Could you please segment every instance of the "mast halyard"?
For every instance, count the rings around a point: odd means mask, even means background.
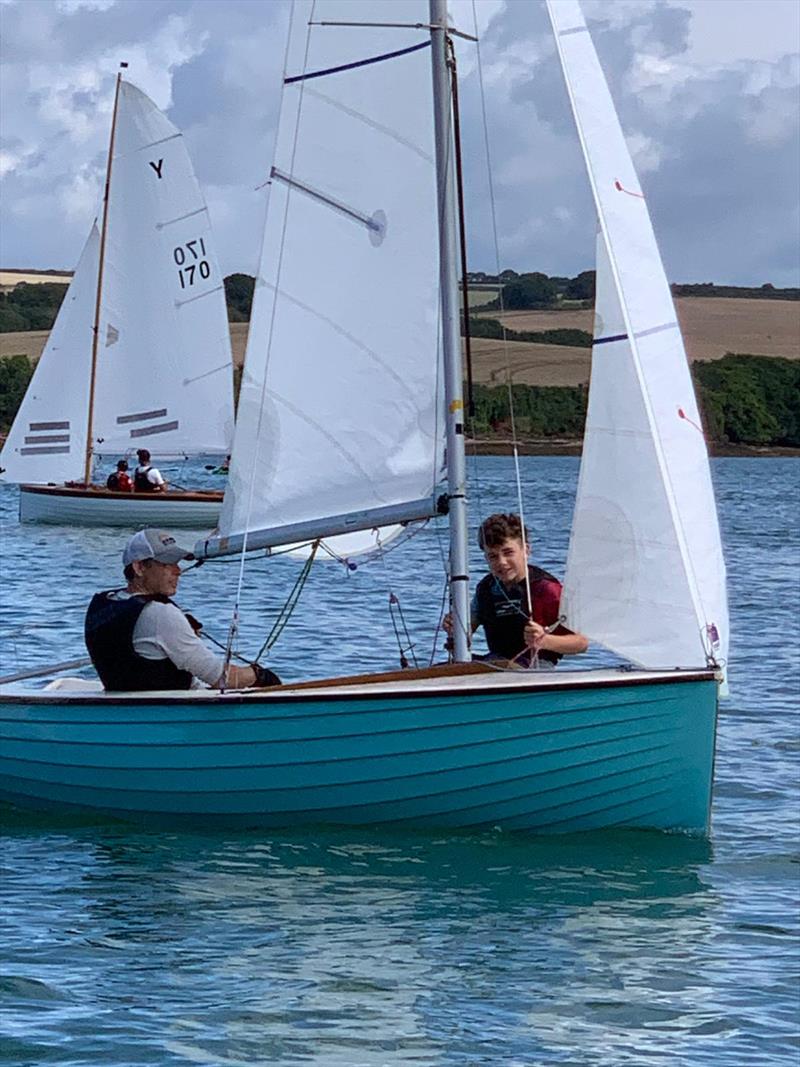
[[[111,174],[122,71],[128,66],[127,62],[121,62],[116,82],[103,202],[103,212],[100,236],[97,287],[92,335],[92,348],[84,472],[84,484],[90,484],[93,450],[93,427],[97,360],[101,311],[102,290]]]
[[[446,413],[446,435],[450,544],[450,593],[454,660],[464,663],[470,659],[470,621],[464,432],[464,413],[457,275],[458,266],[455,212],[455,184],[450,79],[447,61],[447,0],[430,0],[434,115],[440,255],[440,281]]]

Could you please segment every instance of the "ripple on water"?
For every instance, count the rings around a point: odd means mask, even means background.
[[[719,728],[712,841],[657,834],[609,833],[542,840],[498,834],[428,834],[312,828],[291,833],[148,833],[99,820],[23,815],[1,807],[3,874],[2,1064],[158,1065],[313,1064],[317,1067],[399,1064],[487,1067],[527,1065],[737,1067],[746,1062],[796,1067],[797,953],[797,650],[792,635],[800,612],[794,508],[800,465],[786,460],[720,460],[713,463],[730,577],[734,632],[730,701],[723,708]],[[440,536],[428,529],[380,565],[347,571],[317,565],[271,663],[289,678],[396,664],[396,645],[386,606],[389,587],[399,594],[420,654],[427,659],[435,645],[442,586]],[[14,490],[0,489],[4,589],[0,617],[6,668],[80,655],[83,612],[89,593],[118,581],[121,532],[17,527]],[[538,563],[562,572],[578,461],[534,457],[522,461],[523,487]],[[299,564],[285,559],[254,563],[243,595],[243,650],[257,649],[297,576]],[[235,568],[208,565],[186,576],[181,596],[216,636],[225,636]],[[483,512],[515,508],[508,461],[488,458],[477,463]]]

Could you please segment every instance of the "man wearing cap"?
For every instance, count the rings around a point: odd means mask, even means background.
[[[172,600],[181,574],[178,562],[194,558],[190,552],[180,547],[168,532],[146,528],[132,536],[123,551],[123,565],[127,588],[96,593],[90,602],[85,621],[85,641],[93,664],[107,690],[126,691],[188,689],[203,682],[212,687],[239,688],[280,684],[276,675],[259,665],[243,667],[229,665],[226,672],[223,659],[203,644],[190,620]]]

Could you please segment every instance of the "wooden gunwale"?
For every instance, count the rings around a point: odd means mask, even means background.
[[[222,490],[183,490],[173,489],[163,493],[112,491],[103,486],[68,486],[20,484],[20,492],[33,494],[79,498],[107,499],[125,501],[174,501],[222,502],[224,494]]]
[[[373,700],[377,697],[400,700],[417,699],[441,699],[443,695],[456,699],[465,696],[497,697],[504,693],[556,692],[709,681],[716,680],[715,670],[702,668],[690,670],[658,671],[619,670],[609,677],[610,670],[602,670],[602,679],[595,671],[575,672],[562,679],[554,678],[551,672],[541,673],[519,671],[509,672],[515,683],[512,687],[461,686],[450,691],[441,687],[413,687],[374,692],[354,691],[349,687],[378,685],[400,681],[434,680],[473,674],[499,674],[493,668],[481,663],[447,664],[414,671],[397,671],[300,682],[258,689],[238,690],[217,695],[210,691],[190,696],[187,691],[162,692],[157,696],[151,693],[108,693],[84,694],[56,691],[12,694],[0,692],[0,705],[53,704],[76,706],[124,703],[138,707],[156,705],[194,705],[200,713],[206,704],[240,705],[266,700],[271,704]]]

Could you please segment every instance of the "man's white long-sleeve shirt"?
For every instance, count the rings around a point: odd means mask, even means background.
[[[134,651],[145,659],[154,660],[168,659],[179,669],[189,671],[194,677],[214,688],[223,674],[224,660],[204,645],[191,626],[183,612],[175,604],[150,601],[141,611],[133,631],[132,640]],[[113,595],[118,599],[126,599],[131,595],[123,590]]]

